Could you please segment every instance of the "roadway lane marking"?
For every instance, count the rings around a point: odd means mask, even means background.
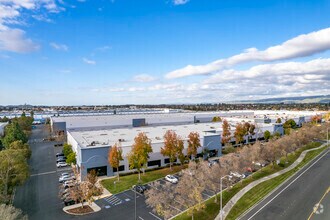
[[[318,202],[316,207],[314,207],[312,212],[307,220],[310,220],[313,215],[318,209],[321,203],[324,198],[330,191],[330,187],[328,187],[328,188],[322,197],[319,202]]]
[[[51,172],[38,173],[29,175],[32,176],[30,177],[37,176],[44,175],[56,173],[58,171],[49,171]]]
[[[259,209],[249,218],[247,219],[250,220],[264,208],[276,198],[284,191],[290,186],[299,178],[313,166],[321,159],[330,152],[328,151],[330,150],[327,151],[312,164],[298,176],[284,188],[270,200],[264,205]]]
[[[162,220],[162,219],[150,212],[148,213],[157,219],[160,220]]]

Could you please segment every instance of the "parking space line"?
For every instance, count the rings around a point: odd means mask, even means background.
[[[138,216],[140,218],[138,219],[144,220],[142,217]]]
[[[154,214],[150,212],[148,213],[157,219],[159,220],[163,220],[160,218]]]
[[[133,199],[133,197],[132,197],[126,193],[124,192],[122,193],[131,199]]]
[[[58,171],[48,171],[50,172],[38,173],[29,175],[32,176],[30,177],[37,176],[44,175],[56,173]]]
[[[168,206],[173,207],[171,208],[175,209],[180,212],[181,212],[183,211],[178,208],[171,205]]]
[[[210,198],[211,196],[207,194],[202,192],[202,194]]]
[[[138,192],[135,193],[139,194],[137,195],[144,196]],[[130,190],[134,193],[136,192],[134,190]]]

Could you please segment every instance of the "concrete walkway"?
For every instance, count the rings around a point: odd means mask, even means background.
[[[307,150],[303,151],[295,162],[288,167],[278,172],[262,178],[258,180],[252,182],[241,190],[231,198],[223,208],[223,212],[222,219],[225,219],[228,214],[234,205],[238,202],[241,197],[251,189],[259,184],[263,182],[271,179],[287,172],[291,170],[297,166],[304,158],[307,152],[317,150],[327,145],[327,143],[325,143],[320,146],[320,147]],[[215,219],[215,220],[219,220],[220,218],[220,212]]]

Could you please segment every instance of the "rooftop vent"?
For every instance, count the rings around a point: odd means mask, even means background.
[[[117,140],[120,142],[124,142],[125,140],[126,139],[121,139],[121,138]]]

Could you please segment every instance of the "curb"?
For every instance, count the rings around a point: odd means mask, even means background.
[[[90,214],[95,213],[101,210],[101,209],[96,203],[92,202],[91,205],[86,202],[84,202],[83,205],[86,205],[89,206],[92,210],[93,208],[93,212],[83,213],[73,213],[67,212],[70,210],[74,208],[80,207],[81,205],[81,203],[72,205],[70,206],[65,206],[63,209],[64,212],[70,215],[81,216]]]

